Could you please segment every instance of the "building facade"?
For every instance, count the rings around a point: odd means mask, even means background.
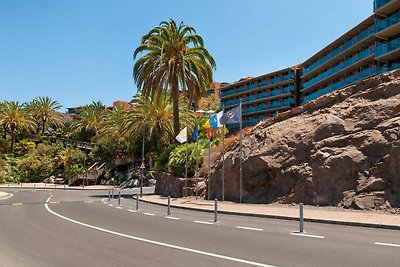
[[[400,68],[400,0],[374,0],[374,13],[366,19],[298,66],[285,69],[253,78],[246,78],[220,88],[221,108],[230,108],[239,104],[241,99],[243,106],[243,125],[253,125],[262,120],[276,115],[277,113],[308,102],[325,94],[352,84],[363,79],[389,71]]]
[[[256,77],[252,77],[244,78],[236,82],[232,83],[220,88],[220,92],[221,108],[229,109],[237,105],[242,101],[243,126],[253,125],[260,121],[274,116],[279,112],[286,111],[296,105],[296,88],[298,85],[296,77],[298,70],[296,66],[271,73]]]

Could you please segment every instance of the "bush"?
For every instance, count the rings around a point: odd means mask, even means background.
[[[0,138],[0,152],[2,153],[6,153],[10,151],[11,143],[10,141],[6,139]]]
[[[167,168],[168,161],[171,153],[177,146],[176,144],[171,144],[161,153],[157,161],[156,160],[155,168],[157,172],[163,172],[168,171]]]
[[[33,142],[28,140],[20,140],[15,146],[14,152],[19,155],[24,155],[30,151],[34,150],[36,146],[37,145]]]
[[[47,156],[40,156],[36,153],[29,153],[19,161],[17,168],[20,179],[23,182],[40,182],[54,174],[56,170],[56,163],[53,157]]]
[[[185,175],[186,155],[186,143],[175,148],[171,153],[168,160],[167,169],[170,173],[174,175],[183,177]],[[204,139],[199,140],[198,147],[198,151],[196,154],[196,143],[190,143],[187,145],[188,153],[188,177],[192,177],[195,173],[196,169],[196,155],[197,153],[198,161],[199,165],[201,165],[203,158],[203,150],[208,147],[208,141]]]

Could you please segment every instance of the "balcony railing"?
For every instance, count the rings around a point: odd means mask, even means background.
[[[378,57],[393,51],[399,49],[400,47],[400,38],[398,38],[393,40],[388,43],[382,44],[376,47],[376,56]]]
[[[400,22],[400,12],[397,13],[384,20],[377,23],[376,24],[376,32],[379,32],[396,24]]]
[[[248,85],[239,87],[239,88],[227,90],[228,91],[222,91],[220,94],[221,97],[227,96],[229,95],[238,93],[269,85],[275,84],[280,82],[288,80],[293,79],[295,78],[295,74],[292,72],[284,76],[278,77],[277,77],[268,81],[265,80],[257,84],[258,85],[252,84]]]
[[[373,25],[366,29],[358,34],[358,35],[347,41],[340,46],[321,58],[303,70],[303,75],[304,75],[310,72],[326,62],[354,45],[359,42],[374,34],[375,33],[375,29],[374,25]]]
[[[312,79],[308,81],[303,84],[303,88],[307,88],[321,81],[335,73],[339,71],[352,65],[357,62],[374,54],[374,48],[369,48],[365,50],[364,50],[358,54],[354,57],[352,57],[339,64],[328,70],[324,72]]]
[[[278,108],[285,107],[290,107],[294,104],[294,100],[293,98],[289,98],[283,102],[275,101],[277,102],[272,102],[272,103],[268,105],[264,103],[260,104],[258,107],[252,106],[249,107],[244,109],[242,113],[245,114],[261,111],[265,111]]]
[[[392,0],[375,0],[374,3],[374,10],[378,9],[386,4]]]
[[[391,67],[372,67],[364,70],[357,74],[348,77],[341,81],[335,83],[322,89],[307,96],[303,99],[302,103],[306,103],[323,95],[338,89],[342,88],[362,79],[375,75],[376,75],[395,69],[399,67],[398,65]]]

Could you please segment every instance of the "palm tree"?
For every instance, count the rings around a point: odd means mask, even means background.
[[[11,140],[11,152],[13,152],[15,141],[15,137],[16,131],[21,130],[28,130],[34,128],[34,120],[29,115],[23,107],[23,105],[21,105],[17,102],[12,101],[10,102],[4,102],[1,108],[0,113],[0,123],[5,130],[10,132]]]
[[[148,97],[137,95],[132,102],[133,109],[130,111],[125,119],[124,128],[128,135],[133,137],[142,135],[144,130],[147,138],[157,140],[157,147],[160,151],[163,140],[174,140],[175,138],[173,125],[174,121],[173,112],[173,107],[170,102],[168,96],[161,95],[157,102]],[[179,110],[180,120],[185,121],[189,128],[192,128],[193,114],[190,110],[186,102],[182,98],[180,99]]]
[[[37,124],[37,134],[41,128],[41,134],[45,134],[44,133],[48,126],[53,125],[60,126],[63,122],[63,117],[61,113],[57,112],[62,106],[57,102],[48,97],[38,97],[31,102],[26,105],[27,108],[34,118]]]
[[[123,109],[125,108],[118,106],[117,106],[111,111],[109,111],[105,112],[103,119],[100,124],[99,127],[98,134],[101,136],[109,136],[117,138],[121,138],[126,137],[126,132],[124,128],[124,124],[128,115],[128,112]]]
[[[102,118],[103,112],[104,114],[104,108],[99,107],[98,105],[92,104],[91,105],[87,105],[83,107],[80,113],[77,117],[77,121],[74,123],[73,128],[80,132],[84,132],[88,133],[92,137],[96,135],[99,129]]]
[[[134,60],[140,53],[146,53],[137,60],[134,65],[133,72],[134,79],[139,89],[145,97],[151,96],[157,102],[162,94],[170,94],[173,105],[173,125],[174,135],[178,134],[180,130],[179,109],[179,101],[181,93],[187,102],[197,101],[198,97],[205,94],[207,86],[213,82],[212,71],[216,66],[215,61],[204,46],[203,40],[201,36],[196,34],[195,28],[185,25],[182,21],[178,26],[174,20],[160,22],[161,24],[142,37],[141,43],[136,49],[134,53]]]

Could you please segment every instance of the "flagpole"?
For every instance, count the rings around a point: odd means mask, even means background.
[[[196,189],[195,187],[196,191],[196,201],[198,198],[198,141],[199,137],[197,132],[196,137],[196,170],[195,177]],[[197,115],[196,117],[196,121],[197,127],[199,127],[198,122],[199,124],[199,119]]]
[[[225,127],[223,124],[222,129],[222,201],[224,201],[224,189],[225,185],[224,184],[225,164],[224,159],[225,147],[224,143],[225,135],[224,129],[225,131]],[[223,113],[225,113],[225,109],[223,107]]]
[[[187,120],[186,121],[186,154],[185,171],[185,199],[187,196],[187,182],[188,176],[187,178],[188,172],[188,135]]]
[[[240,100],[240,122],[239,120],[240,126],[240,160],[239,164],[240,176],[240,203],[242,203],[242,156],[243,158],[242,151],[242,97]]]
[[[210,129],[210,137],[208,139],[208,200],[210,200],[210,193],[211,183],[210,174],[211,170],[210,157],[210,151],[211,141],[210,143],[211,137],[211,126]],[[209,114],[208,118],[209,116],[209,120],[210,122],[210,117],[211,117],[210,113],[207,114]]]

